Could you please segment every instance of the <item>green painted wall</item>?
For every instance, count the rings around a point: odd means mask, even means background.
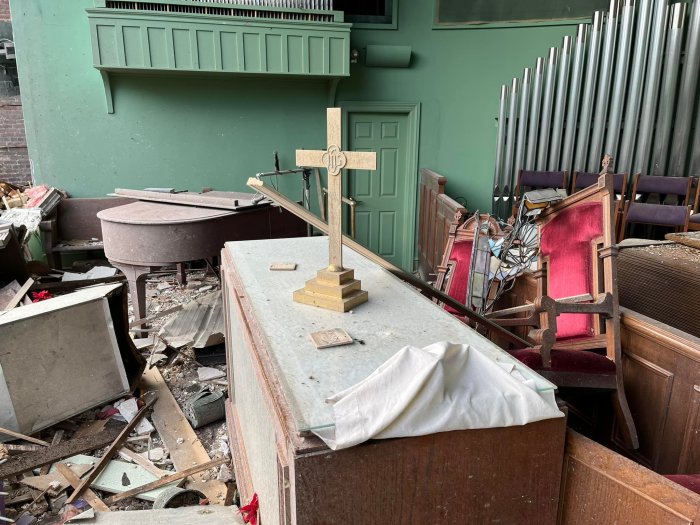
[[[85,9],[93,6],[92,0],[11,0],[28,143],[36,180],[62,187],[75,196],[98,196],[119,187],[172,186],[197,190],[204,186],[241,191],[248,176],[272,169],[272,150],[279,150],[282,167],[292,167],[296,147],[319,148],[325,143],[325,112],[329,91],[328,81],[310,79],[194,76],[115,76],[113,83],[115,114],[106,114],[101,76],[92,66],[90,35]],[[351,67],[351,78],[340,80],[336,100],[421,102],[419,166],[435,169],[448,177],[448,193],[466,198],[470,207],[490,208],[499,88],[552,46],[559,46],[563,34],[574,34],[574,26],[432,30],[433,0],[400,2],[398,30],[352,30],[351,46],[361,49],[368,44],[411,44],[415,55],[409,69],[367,68],[359,63]],[[298,196],[298,185],[294,183],[292,195]]]

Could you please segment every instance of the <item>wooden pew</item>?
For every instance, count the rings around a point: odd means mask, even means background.
[[[435,280],[435,275],[443,254],[450,225],[458,211],[466,214],[466,209],[444,193],[447,179],[428,168],[421,171],[420,187],[419,232],[418,244],[419,260],[419,274],[422,279],[431,282]]]
[[[569,429],[567,436],[558,525],[601,525],[605,524],[628,525],[691,525],[700,523],[700,496],[669,480]]]

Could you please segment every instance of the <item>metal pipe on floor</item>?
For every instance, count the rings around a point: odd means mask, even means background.
[[[607,18],[598,85],[593,122],[593,129],[591,138],[588,158],[587,171],[596,172],[601,161],[604,136],[608,112],[608,105],[613,73],[612,69],[618,28],[619,8],[619,0],[611,0],[609,13]]]
[[[688,34],[675,118],[668,176],[685,176],[685,171],[693,112],[697,96],[698,76],[700,72],[700,1],[693,2],[688,25]]]
[[[508,85],[502,85],[499,101],[499,109],[497,125],[497,141],[494,180],[493,197],[492,212],[497,214],[497,209],[499,205],[502,194],[505,179],[503,166],[506,129],[506,118],[508,94]]]
[[[564,36],[560,57],[554,107],[554,114],[551,135],[549,156],[548,163],[548,169],[552,171],[558,170],[561,154],[562,134],[566,109],[569,79],[571,66],[572,36]]]
[[[600,53],[602,44],[605,15],[604,11],[596,11],[593,15],[593,20],[591,25],[590,38],[586,63],[586,72],[581,104],[581,108],[578,125],[578,134],[574,159],[573,171],[585,171],[591,130],[591,122],[594,104],[594,96],[596,89],[600,59]]]
[[[632,165],[632,173],[650,173],[649,165],[653,143],[654,124],[659,100],[659,92],[663,67],[664,45],[666,39],[670,9],[667,4],[668,0],[656,0],[655,2],[646,78],[644,80],[645,91],[644,93],[634,158]]]
[[[529,119],[527,142],[527,151],[524,169],[529,170],[535,169],[536,157],[538,140],[539,122],[542,101],[545,64],[545,59],[540,56],[537,60],[535,70],[532,81],[532,94]]]
[[[651,174],[656,175],[666,175],[669,148],[677,88],[683,38],[686,4],[676,3],[671,6],[670,23],[664,58],[664,68],[661,88],[652,158],[652,167]]]
[[[616,157],[618,156],[618,150],[622,117],[627,86],[628,77],[633,25],[635,14],[635,0],[624,0],[620,23],[620,29],[617,49],[613,84],[608,119],[604,153],[609,153]]]
[[[646,67],[649,40],[651,28],[653,0],[640,0],[638,10],[638,19],[635,37],[635,45],[630,75],[626,109],[624,117],[621,144],[617,161],[617,171],[621,173],[630,173],[632,165],[632,157],[634,150],[634,141],[639,131],[638,122]]]
[[[546,170],[547,154],[550,136],[552,114],[554,98],[558,51],[557,48],[552,47],[549,51],[545,76],[544,92],[540,117],[540,137],[538,143],[538,151],[536,165],[536,170]]]
[[[579,24],[577,33],[576,42],[572,63],[572,67],[566,118],[565,125],[565,130],[561,160],[561,169],[571,172],[572,168],[574,143],[577,129],[577,121],[580,104],[581,94],[581,87],[583,76],[585,56],[588,32],[588,26],[585,24]]]

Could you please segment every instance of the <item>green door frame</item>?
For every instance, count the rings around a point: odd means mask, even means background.
[[[404,231],[402,260],[409,262],[411,271],[416,271],[416,249],[417,239],[416,234],[418,191],[418,152],[420,124],[420,103],[396,102],[383,102],[341,101],[336,105],[342,108],[343,149],[347,151],[348,145],[348,114],[353,113],[395,113],[406,114],[408,118],[408,130],[406,158],[406,166],[408,175],[413,174],[407,181],[408,186],[404,202],[405,210],[414,210],[414,220],[409,223]],[[343,187],[347,187],[347,181],[343,181]]]

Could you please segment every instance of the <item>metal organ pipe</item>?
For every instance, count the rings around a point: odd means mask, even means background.
[[[513,170],[513,165],[516,131],[518,104],[519,82],[518,78],[513,78],[510,94],[509,105],[505,156],[504,165],[507,194],[505,188],[503,194],[504,202],[503,206],[507,209],[506,202],[510,202],[510,193],[512,192],[514,175]]]
[[[529,113],[529,121],[527,143],[527,150],[524,170],[535,170],[536,157],[538,140],[539,120],[540,115],[543,91],[543,86],[545,63],[545,59],[540,56],[537,60],[532,82],[532,89],[531,105]]]
[[[686,4],[676,3],[671,6],[670,24],[665,53],[663,74],[654,142],[652,161],[652,175],[665,175],[667,166],[668,154],[676,92],[682,45]]]
[[[554,97],[556,73],[557,69],[557,48],[550,48],[545,77],[544,93],[540,118],[540,137],[538,143],[538,151],[536,165],[537,170],[546,170],[547,155],[551,128],[551,121]]]
[[[508,90],[508,86],[502,85],[499,103],[497,141],[496,158],[494,180],[493,203],[493,211],[495,214],[501,197],[505,181],[503,161],[504,153],[504,145],[506,130],[506,119]]]
[[[638,20],[635,38],[635,46],[629,83],[627,107],[625,112],[623,134],[617,164],[617,171],[629,174],[631,170],[634,141],[639,129],[638,123],[644,78],[651,27],[653,0],[640,0]]]
[[[567,110],[561,165],[562,170],[572,171],[573,153],[577,119],[580,102],[582,80],[588,31],[588,26],[585,24],[579,24],[578,29],[574,53],[572,63],[572,67]]]
[[[548,164],[548,169],[552,171],[557,170],[559,165],[561,152],[562,136],[567,99],[568,87],[571,62],[572,39],[569,35],[563,38],[563,44],[559,62],[559,67],[555,98],[554,107],[554,115],[551,134],[550,148]]]
[[[593,128],[588,159],[588,172],[597,172],[601,160],[604,135],[612,76],[612,68],[616,41],[619,10],[619,0],[611,0],[610,9],[607,20],[600,69],[599,80],[593,124]]]
[[[515,150],[515,164],[513,172],[515,176],[524,168],[524,158],[526,141],[528,126],[527,127],[531,90],[531,81],[532,71],[530,68],[526,68],[523,75],[519,108],[517,139]]]
[[[693,109],[697,95],[698,77],[700,70],[700,2],[695,0],[692,6],[688,28],[688,38],[679,91],[674,128],[673,139],[671,143],[671,156],[668,174],[672,176],[680,176],[684,175],[693,113]]]
[[[618,44],[613,86],[611,94],[610,108],[608,116],[607,131],[604,153],[610,153],[617,156],[624,103],[628,77],[630,54],[632,38],[632,28],[635,12],[635,5],[634,0],[625,0],[621,15],[619,39]]]
[[[586,72],[581,104],[581,109],[578,128],[579,130],[575,154],[573,170],[578,171],[582,171],[586,169],[586,161],[589,143],[594,97],[598,75],[598,70],[603,33],[603,23],[605,16],[604,11],[596,11],[593,16],[593,20],[591,28],[590,44],[588,50],[588,55],[586,63]]]

